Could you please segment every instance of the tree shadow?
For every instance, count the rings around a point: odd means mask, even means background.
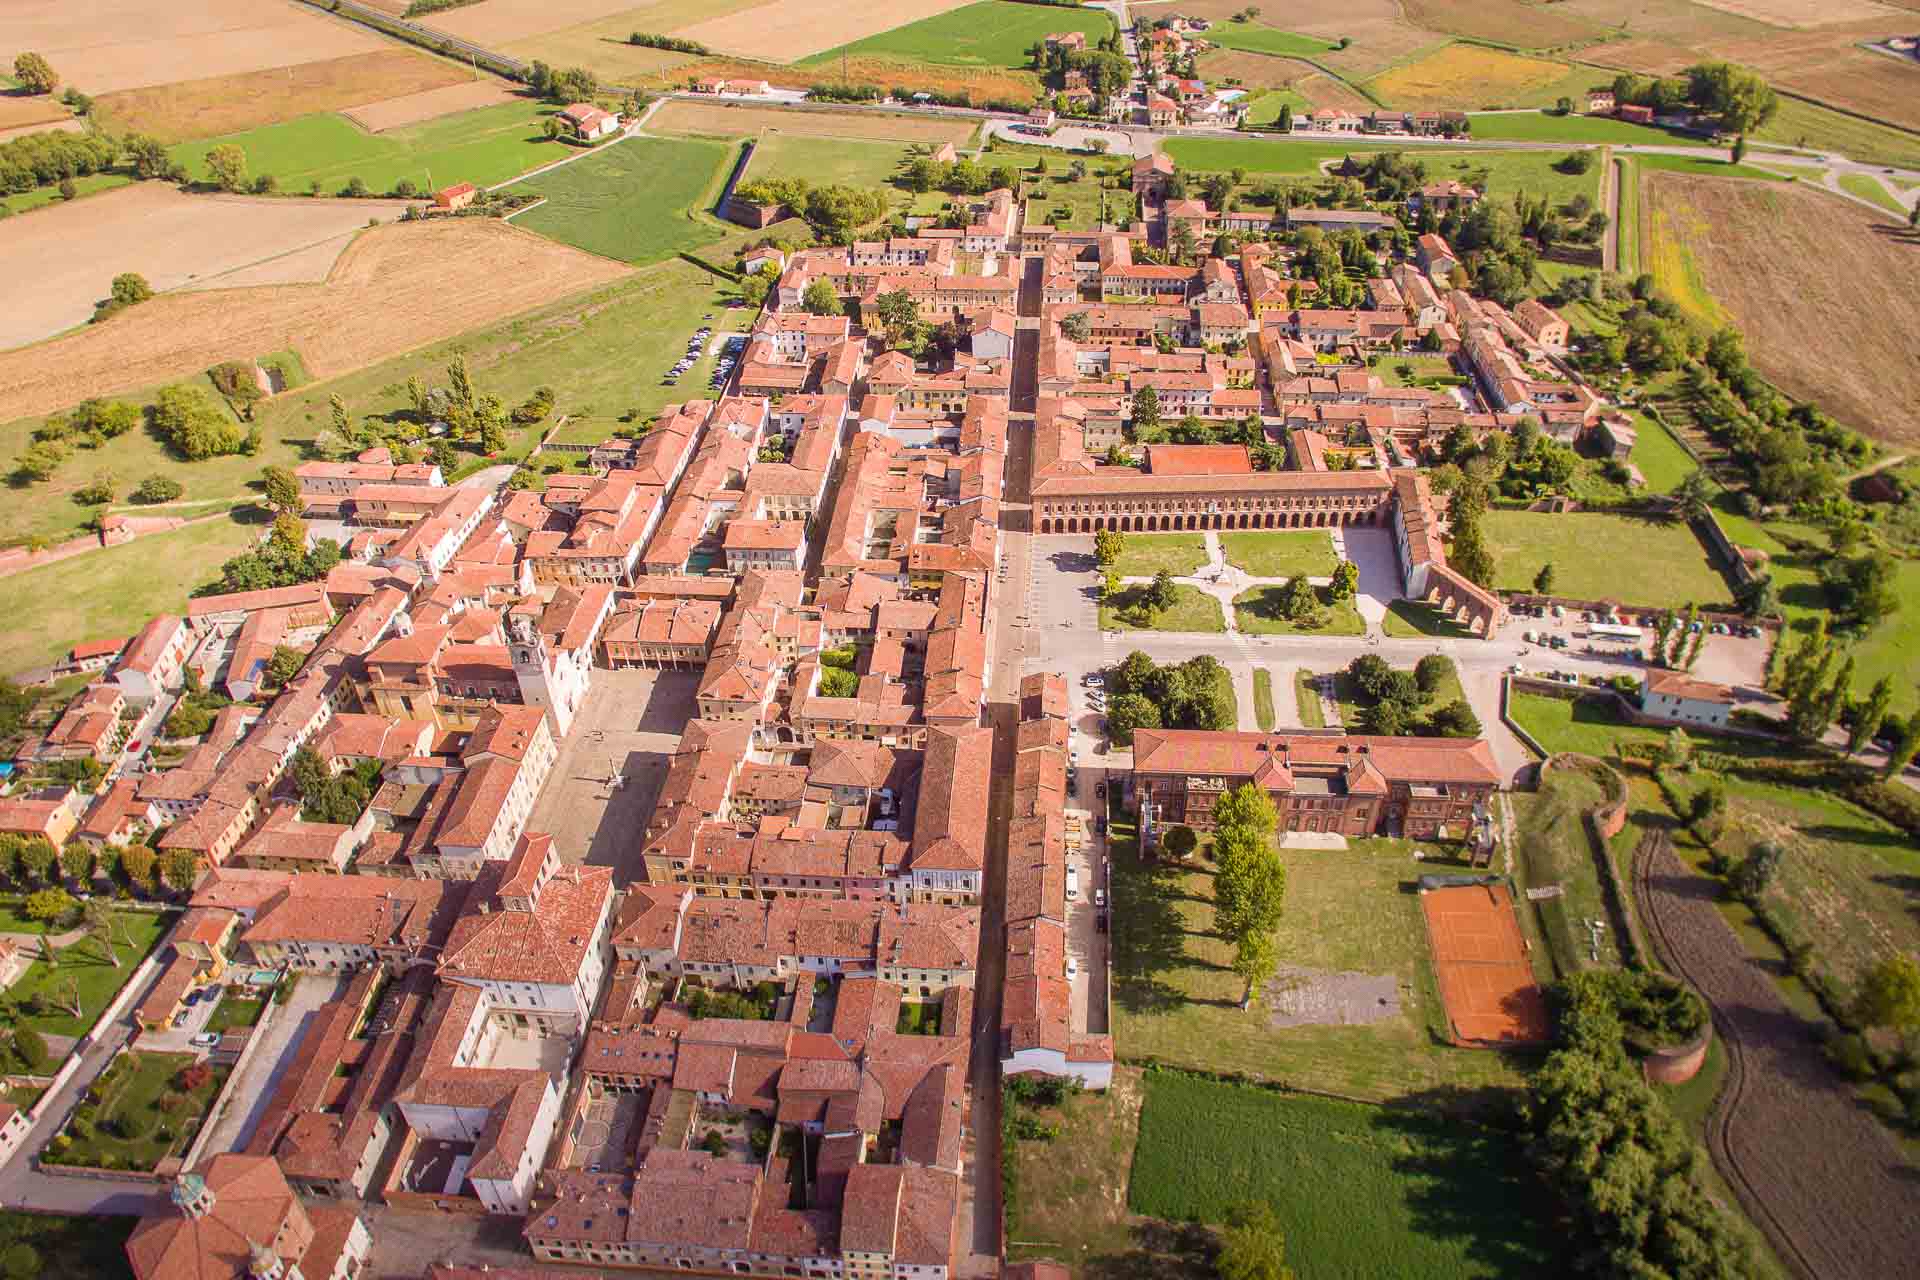
[[[1151,1218],[1133,1225],[1128,1231],[1136,1245],[1127,1251],[1094,1256],[1081,1265],[1080,1274],[1093,1280],[1212,1280],[1221,1245],[1215,1230],[1201,1223],[1173,1223]]]

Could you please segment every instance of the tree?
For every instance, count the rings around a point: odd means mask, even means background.
[[[11,1035],[14,1053],[30,1073],[39,1074],[49,1065],[50,1057],[48,1047],[39,1032],[30,1026],[21,1025],[14,1028]],[[16,1261],[11,1247],[3,1260],[9,1280],[18,1280],[23,1274],[16,1269]]]
[[[1176,587],[1169,572],[1163,569],[1156,573],[1143,595],[1144,602],[1152,612],[1159,613],[1171,608],[1177,599]]]
[[[1429,724],[1440,736],[1467,739],[1476,739],[1482,735],[1483,727],[1468,702],[1463,699],[1457,699],[1435,711],[1429,719]]]
[[[1281,612],[1287,620],[1300,627],[1310,628],[1322,625],[1326,619],[1326,611],[1320,601],[1318,593],[1305,574],[1293,578],[1283,589],[1281,601]]]
[[[37,52],[26,51],[16,55],[13,64],[13,77],[32,94],[51,94],[59,84],[59,77],[46,58]]]
[[[1158,705],[1142,693],[1130,692],[1116,695],[1109,704],[1108,719],[1109,733],[1115,744],[1131,745],[1135,730],[1143,728],[1154,729],[1163,727],[1162,715]]]
[[[1157,432],[1161,424],[1160,408],[1156,388],[1145,385],[1133,394],[1131,408],[1132,427],[1136,439],[1148,439],[1148,433]]]
[[[1533,591],[1540,595],[1552,595],[1555,577],[1554,565],[1550,562],[1546,562],[1540,569],[1533,580]]]
[[[1271,933],[1247,933],[1235,939],[1235,953],[1231,968],[1246,981],[1246,985],[1240,1007],[1244,1010],[1251,1005],[1255,992],[1275,973],[1278,961],[1277,949]]]
[[[1124,535],[1117,530],[1101,529],[1095,532],[1095,553],[1097,563],[1104,567],[1115,563],[1124,549]]]
[[[1916,753],[1920,753],[1920,713],[1910,718],[1891,752],[1881,774],[1883,780],[1889,780],[1902,775]]]
[[[1864,975],[1854,1001],[1854,1014],[1861,1023],[1870,1027],[1889,1027],[1908,1034],[1920,1028],[1920,963],[1909,953],[1897,952],[1882,958]]]
[[[1084,342],[1090,340],[1091,330],[1090,318],[1086,312],[1075,312],[1063,318],[1060,324],[1062,334],[1071,341]]]
[[[1495,572],[1495,564],[1481,527],[1481,516],[1485,503],[1484,492],[1476,486],[1463,485],[1453,496],[1451,507],[1453,541],[1447,556],[1448,565],[1482,588],[1491,589]]]
[[[1773,841],[1762,841],[1754,846],[1735,868],[1731,877],[1731,885],[1737,895],[1750,902],[1756,901],[1774,881],[1784,860],[1784,848]]]
[[[133,844],[121,850],[121,869],[130,883],[142,889],[151,889],[156,859],[154,851],[145,845]]]
[[[1890,677],[1883,676],[1871,688],[1866,703],[1856,711],[1849,733],[1847,751],[1848,755],[1858,755],[1874,738],[1881,728],[1891,704],[1893,685]]]
[[[106,957],[117,970],[121,962],[114,947],[112,934],[114,922],[112,911],[102,900],[95,898],[83,903],[83,923],[88,933],[100,946]]]
[[[1293,126],[1293,114],[1291,105],[1283,102],[1277,122],[1277,129],[1283,133],[1291,133]]]
[[[1421,658],[1415,665],[1414,674],[1418,688],[1424,694],[1430,694],[1436,691],[1447,679],[1455,674],[1456,668],[1452,659],[1442,654],[1434,653]]]
[[[63,848],[59,859],[62,872],[69,880],[84,887],[92,876],[96,860],[93,848],[81,840],[72,840]]]
[[[1742,164],[1747,151],[1747,138],[1743,134],[1736,137],[1730,153],[1730,162],[1735,165]]]
[[[830,281],[824,278],[817,278],[808,284],[803,294],[802,307],[809,314],[820,316],[834,316],[842,313],[841,303]]]
[[[284,645],[277,645],[265,667],[265,673],[275,685],[285,685],[296,676],[305,662],[307,656],[300,649]]]
[[[18,853],[18,863],[24,880],[33,883],[48,883],[53,877],[53,870],[57,863],[57,855],[51,844],[43,836],[27,839],[21,846]]]
[[[134,305],[151,299],[155,293],[144,276],[135,272],[127,272],[115,275],[110,285],[110,299],[121,307]]]
[[[213,146],[206,155],[206,162],[209,172],[222,191],[237,192],[246,184],[247,159],[244,151],[238,144],[226,143]]]
[[[184,490],[183,486],[177,481],[165,476],[153,475],[144,479],[131,495],[134,500],[145,503],[157,503],[171,501],[180,497]]]
[[[164,854],[161,860],[161,874],[167,885],[177,891],[184,892],[193,888],[200,874],[200,866],[194,854],[184,849],[173,849]]]
[[[1227,1226],[1221,1237],[1221,1247],[1215,1266],[1221,1280],[1293,1280],[1294,1272],[1286,1266],[1284,1238],[1273,1206],[1264,1200],[1233,1205],[1227,1212]]]
[[[1198,835],[1190,826],[1176,825],[1167,830],[1161,841],[1162,847],[1169,855],[1183,859],[1191,856],[1198,844]]]
[[[304,508],[299,482],[292,470],[284,466],[270,465],[263,470],[263,496],[268,505],[278,512],[297,513]]]
[[[107,504],[114,501],[116,491],[112,472],[99,472],[94,479],[74,492],[74,500],[82,504],[95,505]]]
[[[1359,572],[1357,564],[1350,560],[1342,560],[1337,566],[1330,583],[1329,592],[1331,599],[1337,602],[1352,599],[1357,593]]]
[[[1675,512],[1684,520],[1691,522],[1703,519],[1708,511],[1712,492],[1710,483],[1704,471],[1696,470],[1689,473],[1671,495]]]
[[[47,923],[61,921],[68,917],[77,905],[76,899],[62,888],[48,887],[28,895],[25,904],[25,914],[31,919]]]

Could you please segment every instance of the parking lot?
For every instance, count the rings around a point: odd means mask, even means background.
[[[1564,609],[1561,616],[1516,613],[1502,634],[1525,650],[1519,661],[1528,672],[1564,669],[1592,673],[1597,664],[1600,674],[1642,675],[1645,665],[1635,650],[1643,654],[1652,646],[1655,633],[1651,627],[1639,627],[1637,640],[1594,633],[1595,625],[1613,625],[1598,617]],[[1754,628],[1756,634],[1746,637],[1730,630],[1718,634],[1702,623],[1707,633],[1690,674],[1697,678],[1736,687],[1763,689],[1772,637],[1764,629]],[[1553,645],[1555,637],[1563,647]]]

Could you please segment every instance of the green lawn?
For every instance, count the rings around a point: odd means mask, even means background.
[[[1224,48],[1288,57],[1312,58],[1333,50],[1334,46],[1324,39],[1281,30],[1257,23],[1215,22],[1204,34],[1204,38]]]
[[[1166,139],[1160,148],[1183,170],[1222,171],[1238,167],[1257,174],[1302,175],[1319,175],[1321,161],[1340,159],[1350,154],[1361,157],[1393,147],[1361,143],[1343,145],[1338,143],[1226,139],[1222,138],[1180,137]]]
[[[1128,533],[1123,535],[1123,550],[1110,569],[1122,577],[1149,577],[1163,570],[1176,577],[1192,575],[1208,562],[1203,535],[1192,533]]]
[[[1515,192],[1524,191],[1535,196],[1545,194],[1557,207],[1580,193],[1597,204],[1602,166],[1599,152],[1591,152],[1593,163],[1585,173],[1564,173],[1557,167],[1570,152],[1513,150],[1507,151],[1428,152],[1423,149],[1418,156],[1425,162],[1430,181],[1453,178],[1472,182],[1492,198],[1509,205]]]
[[[1412,842],[1365,840],[1341,850],[1279,849],[1287,875],[1286,908],[1275,938],[1281,966],[1395,975],[1401,994],[1400,1010],[1370,1024],[1274,1027],[1262,1005],[1239,1009],[1245,983],[1229,967],[1234,947],[1213,931],[1213,869],[1202,856],[1191,869],[1140,862],[1131,821],[1123,816],[1112,826],[1114,1036],[1123,1058],[1201,1070],[1243,1073],[1250,1078],[1371,1100],[1403,1098],[1442,1088],[1517,1085],[1523,1056],[1451,1047],[1439,1037],[1445,1019],[1435,990],[1414,883],[1421,872],[1447,868],[1448,860],[1431,846],[1417,863]]]
[[[1691,456],[1662,424],[1644,413],[1633,415],[1639,431],[1630,458],[1632,465],[1639,469],[1647,483],[1648,490],[1654,493],[1670,493],[1690,474],[1698,468]]]
[[[6,579],[8,597],[34,606],[12,610],[10,622],[0,623],[0,647],[7,670],[20,671],[52,663],[79,641],[133,633],[157,612],[183,612],[190,592],[217,576],[219,563],[245,550],[265,530],[260,526],[222,517],[33,568]]]
[[[1120,223],[1131,218],[1135,203],[1130,191],[1116,191],[1101,185],[1101,171],[1090,168],[1088,176],[1078,181],[1069,180],[1067,166],[1050,163],[1048,177],[1037,194],[1029,196],[1026,206],[1027,223],[1051,222],[1064,230],[1095,230],[1103,220]]]
[[[1425,355],[1408,352],[1395,355],[1391,360],[1383,361],[1374,371],[1388,387],[1426,385],[1432,379],[1457,377],[1449,357],[1442,355]],[[1404,364],[1412,371],[1404,376],[1397,369]]]
[[[1280,616],[1280,607],[1285,588],[1276,584],[1249,589],[1235,598],[1234,605],[1237,628],[1244,633],[1262,635],[1358,636],[1365,634],[1365,624],[1351,600],[1333,602],[1327,587],[1314,587],[1315,592],[1326,611],[1326,621],[1316,627],[1303,627]]]
[[[1331,577],[1340,560],[1334,551],[1331,535],[1327,530],[1300,530],[1296,531],[1248,531],[1226,532],[1219,535],[1225,559],[1231,564],[1256,577],[1289,579],[1302,574],[1316,578]]]
[[[639,137],[603,146],[596,155],[531,178],[518,189],[546,196],[546,203],[515,218],[515,225],[604,256],[639,265],[654,262],[714,240],[718,228],[704,214],[722,167],[733,157],[731,145],[699,139]]]
[[[100,1214],[72,1217],[21,1211],[0,1212],[0,1253],[22,1244],[32,1250],[40,1280],[96,1280],[103,1277],[123,1277],[130,1274],[124,1252],[125,1241],[139,1221],[137,1217]]]
[[[56,1162],[117,1169],[151,1170],[166,1156],[186,1149],[227,1076],[227,1067],[212,1068],[205,1083],[187,1093],[173,1087],[178,1072],[196,1062],[192,1054],[131,1053],[122,1056],[90,1092],[100,1096],[97,1104],[83,1103],[56,1142],[64,1138],[72,1144],[63,1151],[49,1153]],[[90,1126],[92,1133],[84,1137],[74,1133],[75,1122]]]
[[[1593,117],[1577,114],[1561,116],[1545,111],[1519,113],[1503,112],[1470,113],[1471,135],[1476,141],[1496,141],[1684,145],[1694,139],[1662,129],[1604,117]]]
[[[870,187],[890,185],[908,154],[903,144],[775,132],[767,132],[757,140],[747,180],[771,178],[801,178],[815,185],[846,184]]]
[[[1325,712],[1314,673],[1304,668],[1298,668],[1294,674],[1297,709],[1302,726],[1308,728],[1324,728],[1326,724]]]
[[[1290,89],[1274,88],[1251,91],[1252,95],[1248,101],[1247,123],[1251,125],[1272,125],[1277,123],[1283,106],[1292,108],[1295,116],[1311,110],[1311,103],[1302,95]]]
[[[1787,180],[1779,174],[1755,167],[1752,163],[1734,164],[1729,160],[1658,154],[1639,153],[1635,157],[1635,162],[1643,171],[1652,170],[1683,173],[1711,177],[1741,178],[1774,181]],[[1764,153],[1749,152],[1749,160],[1764,160]]]
[[[1273,1205],[1291,1260],[1307,1274],[1378,1277],[1498,1277],[1546,1273],[1557,1253],[1550,1223],[1555,1210],[1513,1135],[1439,1118],[1421,1110],[1382,1108],[1161,1071],[1148,1073],[1127,1200],[1133,1211],[1173,1221],[1222,1222],[1233,1204],[1257,1198]]]
[[[1423,636],[1445,638],[1475,638],[1476,634],[1470,628],[1443,616],[1437,607],[1416,601],[1401,599],[1390,602],[1382,628],[1385,635],[1397,638],[1419,637]]]
[[[1681,606],[1693,601],[1705,605],[1729,600],[1731,593],[1720,573],[1708,563],[1706,551],[1688,525],[1594,512],[1555,514],[1490,509],[1484,519],[1487,542],[1496,567],[1495,584],[1498,589],[1528,590],[1543,564],[1554,564],[1556,593],[1573,598],[1606,599],[1643,606]]]
[[[1176,584],[1174,588],[1176,599],[1171,607],[1158,613],[1148,613],[1141,600],[1146,587],[1138,586],[1126,590],[1112,603],[1103,603],[1099,609],[1099,624],[1102,630],[1143,630],[1148,631],[1225,633],[1225,623],[1219,604],[1213,597],[1191,586]]]
[[[1006,0],[983,1],[889,30],[805,59],[802,65],[823,65],[847,56],[887,56],[940,65],[975,67],[1027,68],[1027,50],[1048,33],[1073,30],[1085,33],[1090,44],[1115,31],[1113,21],[1102,11],[1072,7],[1021,4]]]
[[[8,991],[9,998],[23,1007],[21,1023],[42,1032],[75,1037],[87,1031],[138,965],[150,953],[172,923],[172,915],[152,912],[115,912],[114,951],[120,962],[117,968],[108,962],[98,941],[87,937],[56,951],[57,965],[37,957]],[[82,1013],[76,1019],[65,1007],[76,989]],[[41,1012],[23,1012],[36,998],[44,1006]]]
[[[208,180],[205,155],[215,144],[236,143],[246,154],[249,175],[273,174],[283,192],[305,195],[316,180],[322,194],[335,194],[357,175],[375,194],[389,191],[403,178],[425,191],[463,181],[489,186],[577,152],[570,145],[545,138],[542,125],[557,108],[530,100],[459,113],[412,126],[372,135],[342,115],[324,112],[236,134],[176,145],[169,152],[196,180]]]
[[[1616,231],[1618,265],[1622,274],[1631,277],[1639,274],[1641,259],[1640,197],[1640,171],[1637,159],[1623,156],[1616,158],[1616,180],[1619,185]]]
[[[1275,722],[1275,712],[1273,696],[1273,675],[1266,667],[1256,667],[1253,673],[1253,692],[1256,723],[1260,732],[1271,732]]]
[[[266,1005],[264,999],[254,999],[228,994],[223,996],[205,1024],[204,1031],[218,1033],[237,1028],[251,1027],[258,1023]]]
[[[1582,771],[1555,769],[1536,793],[1512,793],[1518,827],[1516,860],[1526,888],[1561,887],[1561,896],[1531,902],[1557,973],[1566,974],[1591,967],[1590,934],[1582,922],[1592,919],[1609,920],[1609,930],[1600,938],[1600,964],[1609,966],[1618,962],[1618,946],[1602,891],[1599,873],[1582,815],[1604,799],[1604,791],[1597,779]]]
[[[1904,219],[1907,212],[1906,207],[1893,197],[1879,179],[1871,175],[1855,173],[1841,174],[1838,180],[1841,187],[1850,194],[1872,201],[1883,209]]]
[[[1837,151],[1863,162],[1904,167],[1920,167],[1920,141],[1909,131],[1892,128],[1782,94],[1774,117],[1753,136],[1757,139],[1787,145]],[[1757,158],[1765,153],[1755,151],[1750,153]]]

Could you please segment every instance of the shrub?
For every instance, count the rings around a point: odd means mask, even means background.
[[[1198,835],[1190,826],[1178,825],[1169,829],[1163,838],[1163,846],[1169,855],[1185,859],[1190,856],[1198,846]]]
[[[1871,1048],[1863,1036],[1854,1032],[1843,1032],[1832,1037],[1825,1046],[1826,1055],[1834,1067],[1845,1077],[1856,1082],[1872,1079],[1877,1071]]]
[[[196,1062],[181,1068],[174,1078],[174,1085],[184,1092],[191,1093],[203,1087],[212,1079],[212,1069],[205,1064]]]
[[[180,497],[184,491],[184,487],[177,481],[165,476],[155,475],[146,478],[135,488],[130,496],[136,501],[144,503],[159,503],[172,501]]]

